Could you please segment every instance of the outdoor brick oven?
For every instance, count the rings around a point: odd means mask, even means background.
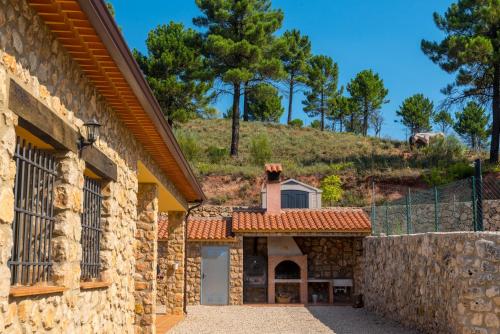
[[[292,237],[268,237],[268,272],[269,276],[268,283],[268,303],[274,303],[277,301],[281,303],[298,302],[303,303],[307,303],[307,255],[303,255]]]

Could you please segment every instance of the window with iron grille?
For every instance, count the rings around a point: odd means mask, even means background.
[[[51,249],[51,242],[54,224],[53,195],[56,174],[55,169],[55,157],[49,152],[40,150],[18,137],[16,142],[16,146],[14,158],[16,162],[16,172],[14,192],[15,200],[15,213],[12,227],[13,237],[13,244],[11,256],[8,262],[11,272],[11,285],[33,285],[40,282],[50,281],[52,268]]]
[[[93,279],[100,278],[100,240],[102,231],[101,228],[101,205],[102,203],[101,188],[100,182],[85,176],[84,187],[84,206],[81,219],[82,225],[81,245],[82,246],[81,278],[84,282]]]

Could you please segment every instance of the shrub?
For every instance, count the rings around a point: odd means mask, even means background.
[[[436,167],[432,168],[429,172],[423,175],[423,179],[428,185],[435,186],[444,185],[453,182],[453,181],[463,179],[474,175],[474,168],[470,165],[464,162],[458,162],[443,168],[444,167]]]
[[[289,125],[296,128],[302,128],[304,123],[303,122],[301,119],[292,119],[294,120],[290,121]]]
[[[186,158],[190,161],[194,161],[199,155],[200,151],[200,147],[199,147],[197,138],[193,135],[189,133],[179,132],[176,134],[176,138],[182,151]]]
[[[352,168],[354,167],[354,163],[352,162],[343,162],[339,163],[333,163],[328,166],[334,171],[337,172]]]
[[[209,146],[206,151],[207,156],[210,162],[214,164],[218,164],[219,163],[228,155],[228,151],[227,149],[214,146]]]
[[[310,125],[312,129],[313,128],[316,129],[320,129],[321,125],[321,122],[319,120],[316,120],[312,121]]]
[[[254,164],[260,166],[264,164],[271,159],[272,153],[271,149],[267,135],[263,134],[259,134],[251,138],[250,147],[250,155],[252,159]]]
[[[419,156],[423,164],[427,166],[436,167],[440,167],[440,164],[444,163],[446,164],[450,164],[454,162],[464,161],[466,151],[464,145],[454,136],[443,138],[436,138],[432,140],[429,146],[422,149]]]
[[[338,175],[331,175],[324,178],[321,183],[321,188],[323,192],[322,196],[323,200],[327,201],[331,204],[335,202],[339,202],[342,198],[343,195],[342,182]]]

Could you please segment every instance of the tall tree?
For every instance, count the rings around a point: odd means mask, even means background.
[[[370,116],[370,122],[373,127],[374,131],[376,137],[380,137],[383,123],[384,122],[384,118],[383,117],[380,109],[376,109]]]
[[[379,76],[371,70],[365,70],[357,74],[355,78],[347,85],[347,89],[351,96],[354,107],[362,113],[362,134],[367,137],[369,126],[369,121],[371,116],[374,112],[382,107],[382,105],[389,102],[386,98],[388,91],[384,86],[383,80]]]
[[[341,87],[338,94],[331,98],[329,102],[329,107],[330,111],[328,114],[328,118],[332,120],[333,126],[332,126],[335,132],[335,126],[337,122],[339,125],[339,132],[341,132],[348,128],[346,121],[347,117],[351,115],[350,104],[350,99],[347,97],[342,95],[343,91],[343,87]]]
[[[433,108],[434,110],[433,102],[427,98],[422,94],[416,94],[405,99],[396,114],[401,118],[401,123],[409,129],[412,135],[419,132],[431,131],[431,118],[433,115]]]
[[[263,60],[265,60],[265,66],[263,62],[257,63],[253,70],[253,78],[243,83],[243,121],[249,121],[249,113],[248,98],[254,89],[255,88],[262,83],[267,84],[272,80],[277,81],[282,80],[285,76],[282,64],[280,60],[277,45],[278,43],[276,38],[271,35],[266,43],[262,43]]]
[[[273,60],[266,59],[266,47],[273,35],[281,26],[283,18],[283,11],[271,9],[271,0],[196,0],[197,5],[203,14],[193,20],[195,25],[207,28],[204,51],[209,61],[209,65],[215,76],[225,84],[229,85],[233,96],[232,113],[232,132],[230,153],[233,157],[238,155],[239,142],[240,100],[242,84],[251,80],[256,73],[265,73],[267,68],[273,65]]]
[[[278,89],[269,84],[261,83],[253,87],[248,96],[248,104],[249,118],[252,120],[256,120],[270,122],[279,122],[279,120],[284,111],[281,101],[282,97],[278,93]]]
[[[322,132],[325,127],[325,118],[329,110],[328,105],[332,98],[338,95],[338,65],[330,57],[321,55],[311,57],[308,65],[307,76],[307,85],[309,89],[306,93],[306,99],[302,102],[304,106],[304,110],[308,115],[310,117],[320,116],[320,128]]]
[[[478,103],[471,101],[466,106],[463,111],[456,113],[456,122],[453,129],[465,140],[472,149],[477,150],[481,149],[488,137],[488,126],[489,118],[484,108],[481,107]]]
[[[448,111],[444,109],[434,114],[433,119],[434,124],[438,126],[439,130],[445,134],[446,134],[449,128],[453,126],[453,120],[451,115]]]
[[[455,81],[442,90],[448,95],[447,105],[462,104],[467,100],[472,98],[482,105],[491,105],[492,115],[492,125],[490,155],[490,161],[496,163],[499,159],[500,127],[500,0],[459,0],[448,8],[444,16],[434,13],[434,21],[437,27],[445,33],[446,37],[441,42],[421,41],[421,47],[424,53],[435,63],[448,73],[456,73]]]
[[[145,56],[135,49],[133,53],[156,97],[169,124],[181,123],[210,111],[208,105],[214,95],[208,93],[212,86],[211,74],[206,71],[206,62],[201,53],[202,43],[202,36],[192,29],[185,29],[183,24],[171,22],[167,25],[160,25],[149,33],[146,42],[148,52]]]
[[[288,96],[288,109],[287,122],[289,125],[292,120],[293,95],[304,85],[307,66],[307,63],[311,56],[311,43],[308,37],[301,35],[299,30],[294,29],[286,32],[278,39],[278,50],[286,75],[284,81],[287,86]]]

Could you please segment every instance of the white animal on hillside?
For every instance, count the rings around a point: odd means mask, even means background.
[[[444,138],[445,136],[446,135],[442,132],[433,133],[429,132],[427,133],[417,133],[411,136],[410,136],[409,140],[410,148],[412,148],[416,146],[418,148],[429,145],[432,139],[437,138]]]

